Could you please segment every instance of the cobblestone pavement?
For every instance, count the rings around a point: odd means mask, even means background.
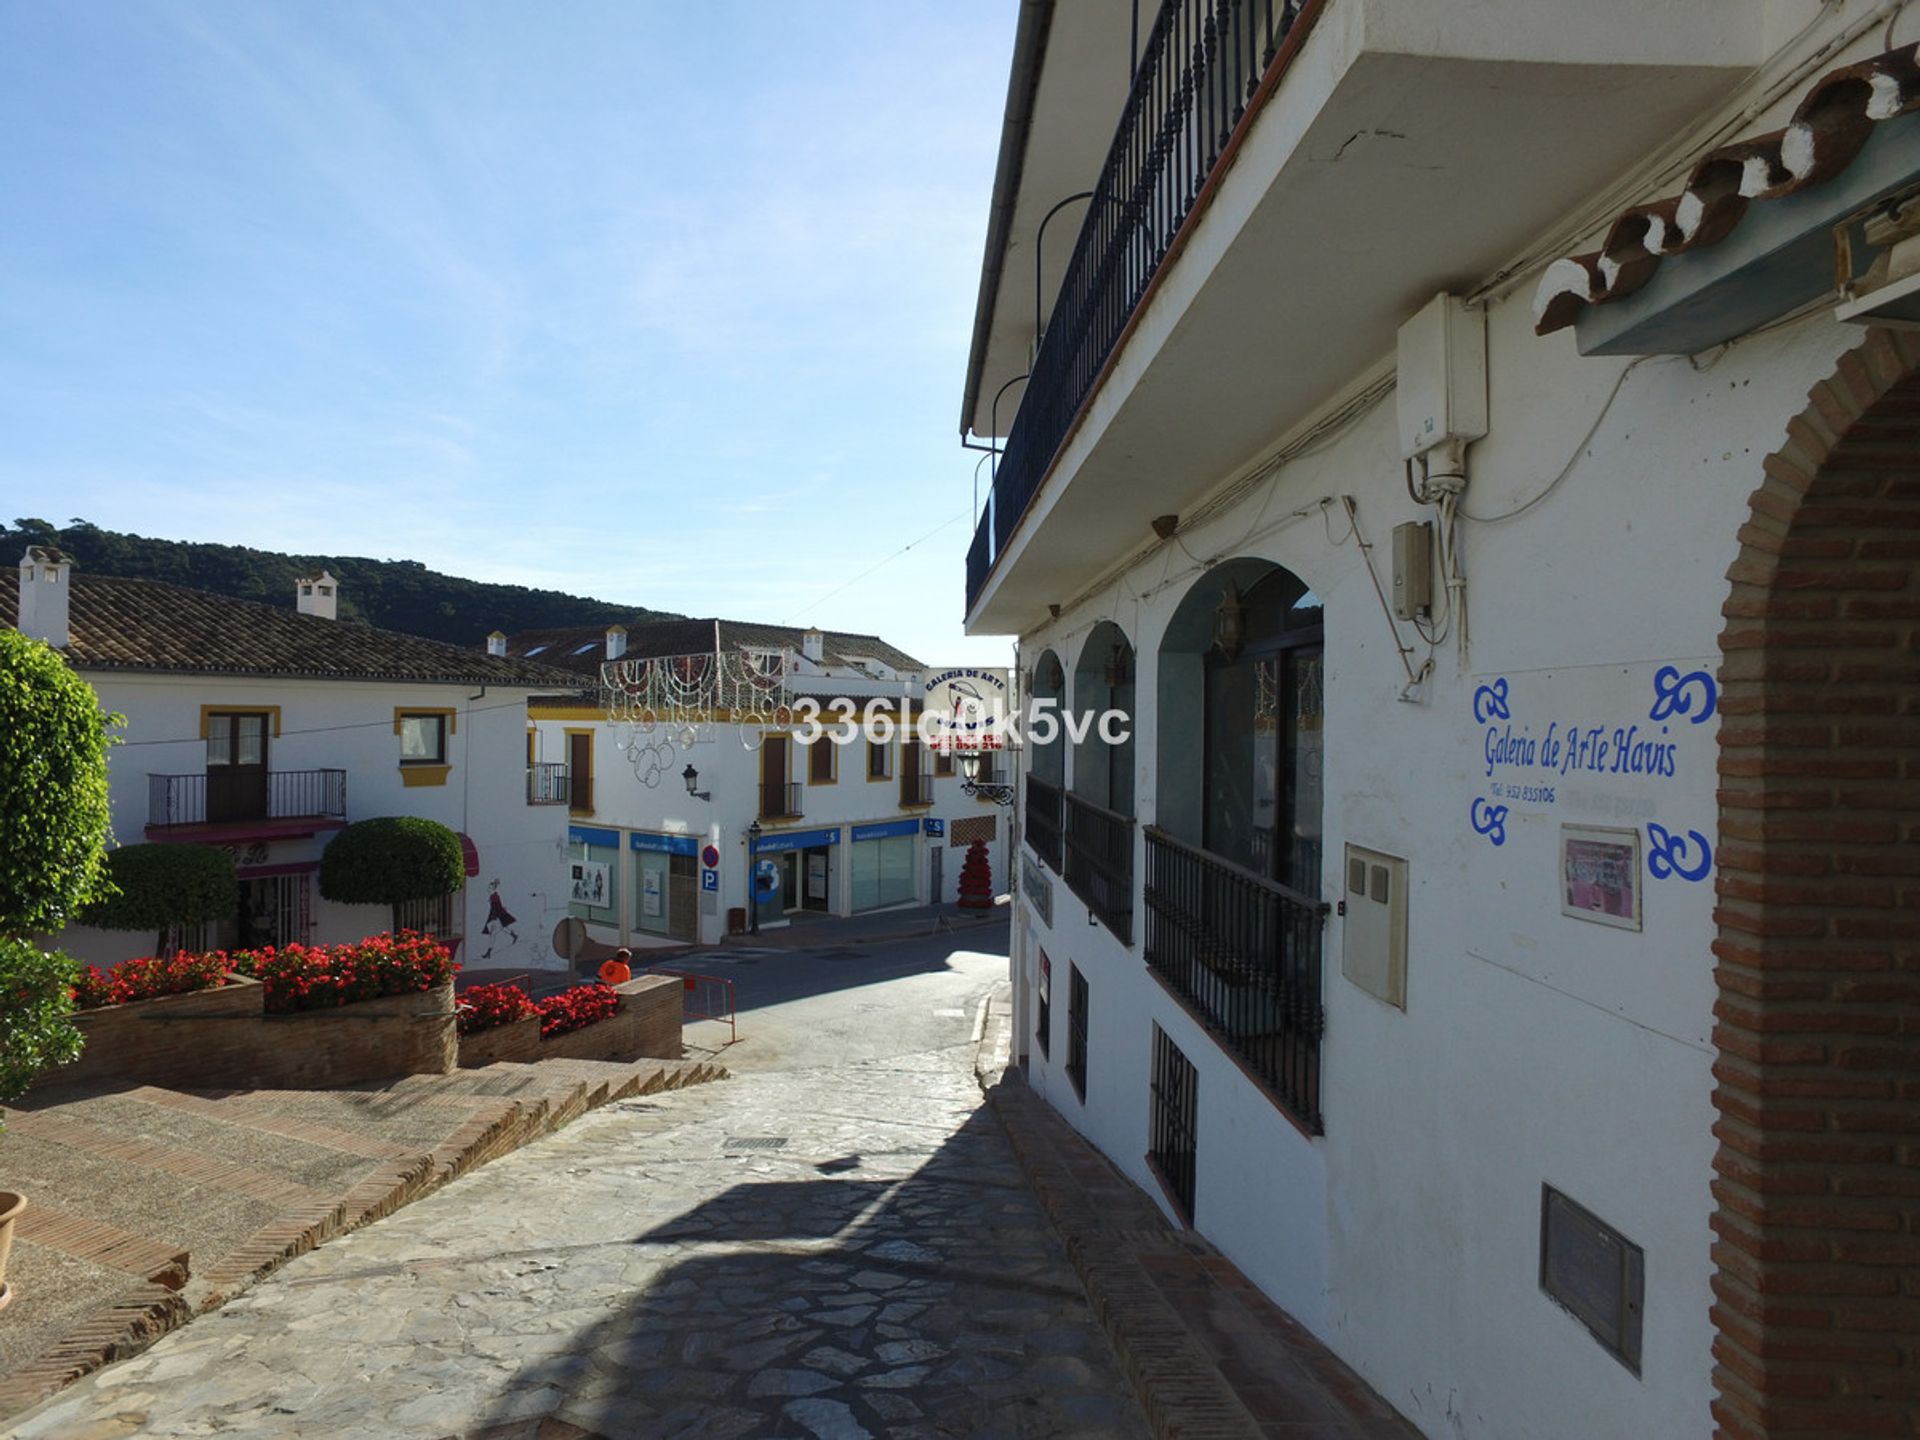
[[[615,1104],[376,1225],[300,1258],[231,1304],[80,1384],[19,1423],[21,1440],[210,1435],[490,1439],[725,1437],[1121,1437],[1147,1434],[1130,1392],[972,1076],[971,1009],[954,1004],[940,1046],[819,1067],[755,1073],[696,1090]],[[859,997],[872,1024],[885,1027],[887,984],[806,1002],[829,1008]],[[923,1011],[926,980],[905,990]]]

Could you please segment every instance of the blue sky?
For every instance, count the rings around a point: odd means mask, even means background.
[[[0,493],[6,514],[287,550],[412,558],[460,575],[548,586],[685,612],[876,630],[927,660],[1005,663],[1006,643],[961,635],[962,579],[975,458],[956,443],[959,405],[1016,3],[473,3],[239,3],[66,5],[0,0]]]

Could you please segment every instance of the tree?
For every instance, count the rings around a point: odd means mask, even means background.
[[[44,951],[25,937],[58,929],[81,907],[112,895],[103,860],[109,830],[107,752],[116,718],[102,713],[93,692],[53,649],[12,629],[0,630],[0,1101],[15,1098],[47,1067],[74,1059],[83,1041],[72,1021],[74,962],[62,953]]]
[[[79,914],[80,923],[101,928],[128,931],[162,931],[174,925],[192,925],[233,916],[238,906],[238,883],[231,853],[215,846],[187,844],[136,844],[107,851],[107,873],[117,894],[89,905]]]
[[[93,691],[52,648],[11,629],[0,630],[0,935],[16,936],[57,931],[86,904],[112,894],[105,872],[104,849],[110,833],[107,770],[110,729],[121,717],[104,714]]]
[[[323,898],[340,903],[393,905],[450,894],[464,885],[464,858],[457,834],[441,823],[418,817],[383,817],[350,824],[338,832],[322,854],[319,872],[319,888]]]
[[[959,875],[957,904],[963,908],[991,908],[994,902],[989,853],[985,840],[975,840],[970,844]]]

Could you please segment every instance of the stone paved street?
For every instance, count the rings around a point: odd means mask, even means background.
[[[611,1106],[371,1227],[299,1259],[230,1305],[89,1379],[18,1423],[23,1440],[82,1440],[110,1436],[312,1436],[434,1440],[453,1435],[645,1437],[1132,1437],[1147,1433],[1125,1382],[973,1078],[972,1017],[1004,959],[913,941],[836,971],[802,953],[779,958],[782,985],[811,993],[744,1011],[728,1083]],[[808,1033],[819,1039],[811,1064],[799,1059]],[[765,1055],[780,1061],[755,1069],[755,1034]]]

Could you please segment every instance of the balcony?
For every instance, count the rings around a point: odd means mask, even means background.
[[[1123,945],[1130,945],[1133,937],[1133,820],[1068,791],[1063,797],[1065,809],[1065,880],[1072,891]]]
[[[1088,15],[1069,17],[1073,44],[1040,43],[1031,99],[1019,106],[996,193],[962,423],[977,435],[1006,437],[967,560],[968,624],[973,633],[1019,633],[1148,538],[1155,515],[1188,512],[1229,475],[1247,468],[1392,353],[1397,326],[1439,289],[1472,286],[1689,126],[1764,58],[1764,37],[1749,0],[1696,0],[1682,8],[1641,0],[1598,7],[1572,0],[1487,0],[1438,25],[1422,0],[1163,0],[1141,41],[1131,82],[1117,101],[1086,63]],[[1042,228],[1055,212],[1079,220],[1071,251]],[[1107,11],[1098,38],[1127,33],[1127,15]],[[1103,159],[1087,160],[1088,133],[1113,136]]]
[[[346,770],[328,769],[247,773],[245,767],[231,767],[233,771],[175,775],[149,774],[149,798],[146,831],[148,838],[215,842],[254,839],[290,838],[344,825],[346,816]]]
[[[527,766],[526,797],[528,805],[565,805],[571,803],[572,793],[568,765],[556,762],[536,762]]]
[[[1320,1047],[1323,1030],[1321,937],[1328,906],[1149,827],[1145,830],[1147,855],[1145,958],[1149,969],[1186,1003],[1210,1034],[1272,1098],[1310,1134],[1324,1133],[1320,1107]]]
[[[800,818],[803,814],[803,786],[799,781],[763,783],[760,787],[759,818],[763,820],[784,820]]]
[[[935,798],[934,792],[935,778],[930,768],[919,772],[903,773],[900,779],[900,805],[904,808],[932,806]]]
[[[1061,871],[1062,849],[1062,793],[1059,788],[1029,772],[1026,778],[1026,794],[1024,818],[1027,843],[1042,862],[1057,873]]]

